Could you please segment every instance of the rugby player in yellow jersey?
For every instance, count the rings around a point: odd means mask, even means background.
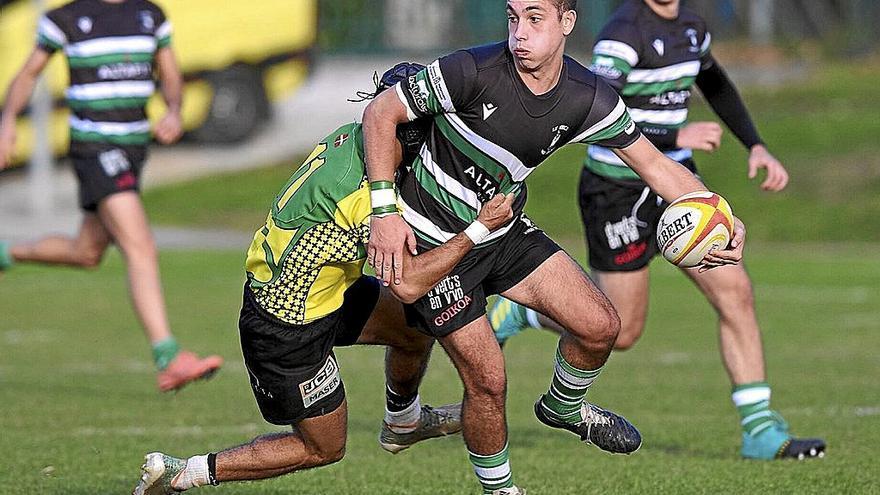
[[[253,391],[263,417],[272,424],[292,426],[292,432],[263,435],[246,444],[217,452],[180,459],[156,452],[146,456],[141,479],[133,492],[137,495],[168,494],[219,482],[264,479],[339,461],[345,453],[347,412],[343,385],[332,347],[359,344],[388,345],[386,371],[388,402],[380,442],[385,449],[396,453],[421,440],[460,431],[460,414],[457,408],[420,406],[417,392],[434,340],[407,327],[402,304],[391,296],[410,303],[426,294],[482,239],[511,220],[513,195],[496,195],[467,229],[436,249],[403,260],[407,272],[401,283],[383,289],[377,279],[363,274],[370,221],[383,197],[393,193],[394,184],[369,184],[365,177],[362,125],[354,123],[342,126],[325,138],[292,176],[274,200],[265,225],[256,232],[246,261],[247,279],[239,323],[242,348]],[[384,74],[377,92],[424,68],[415,64],[399,64]],[[401,126],[401,140],[420,142],[417,123]],[[396,146],[397,161],[410,162],[414,155]]]

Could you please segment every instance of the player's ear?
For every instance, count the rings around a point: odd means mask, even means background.
[[[576,22],[577,14],[575,10],[568,10],[562,14],[561,23],[562,21],[563,35],[568,36],[573,30]]]

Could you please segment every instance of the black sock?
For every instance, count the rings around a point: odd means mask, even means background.
[[[216,453],[209,453],[207,458],[208,470],[208,480],[211,485],[216,486],[220,483],[217,479],[216,472]]]
[[[386,407],[389,412],[398,412],[402,411],[414,403],[418,395],[417,391],[410,395],[406,396],[400,395],[393,391],[390,387],[386,386]]]

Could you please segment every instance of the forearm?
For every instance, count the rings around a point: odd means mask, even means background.
[[[763,143],[742,99],[732,82],[724,70],[714,61],[710,67],[701,71],[695,81],[711,107],[732,132],[747,149],[751,149],[754,145]]]
[[[395,285],[391,287],[396,297],[406,302],[411,302],[423,296],[443,279],[462,259],[475,246],[466,234],[462,232],[440,246],[415,256],[405,254],[404,261],[404,276],[400,285]]]
[[[18,116],[26,107],[36,84],[37,78],[26,73],[21,73],[13,79],[7,92],[3,106],[2,117],[2,126],[14,126]]]
[[[182,104],[183,78],[178,66],[173,52],[170,47],[163,47],[157,54],[156,58],[159,71],[162,96],[165,102],[169,112],[180,113]]]

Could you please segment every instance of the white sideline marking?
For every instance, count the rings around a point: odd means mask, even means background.
[[[658,363],[665,365],[674,365],[687,363],[691,361],[691,354],[684,352],[667,352],[658,356]]]
[[[4,344],[9,345],[17,345],[40,344],[52,342],[57,340],[57,331],[30,329],[32,330],[16,329],[2,331],[2,339]]]

